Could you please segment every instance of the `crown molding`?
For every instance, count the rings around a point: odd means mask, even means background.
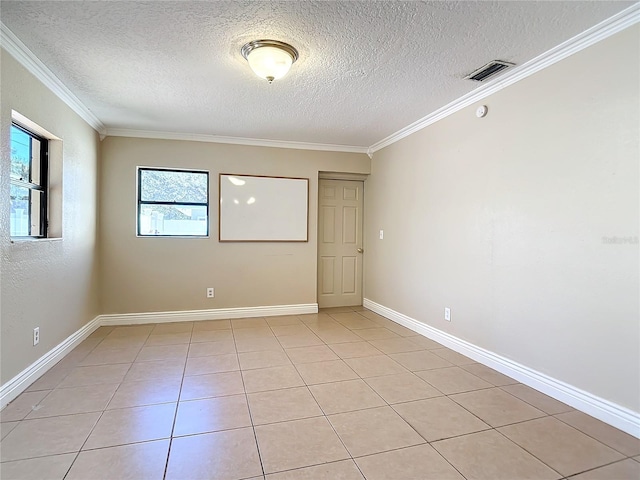
[[[78,97],[69,90],[42,61],[40,61],[28,47],[23,43],[17,37],[4,23],[0,22],[0,45],[25,68],[48,88],[76,113],[93,128],[99,133],[103,134],[106,129],[103,123],[82,103]]]
[[[381,149],[394,143],[436,122],[501,90],[586,48],[640,22],[640,3],[636,3],[626,9],[523,64],[507,71],[497,78],[481,86],[452,102],[370,146],[366,153],[370,156]]]
[[[367,147],[312,143],[249,138],[212,135],[154,131],[111,128],[106,129],[106,136],[172,140],[181,140],[214,143],[279,148],[306,150],[326,151],[367,154]]]

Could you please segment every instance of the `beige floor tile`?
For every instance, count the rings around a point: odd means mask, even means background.
[[[244,328],[238,329],[234,329],[233,335],[236,340],[241,339],[250,339],[271,338],[275,337],[275,336],[271,328],[267,326],[263,326],[261,327]]]
[[[497,388],[490,388],[492,389],[481,390],[453,395],[448,398],[450,398],[490,425],[496,427],[524,421],[539,417],[545,416],[545,413],[516,398]]]
[[[142,362],[138,362],[133,364],[124,378],[123,382],[136,381],[146,381],[179,378],[183,375],[186,359],[178,361],[174,360],[165,360]]]
[[[431,350],[432,352],[450,362],[455,365],[461,366],[462,365],[468,365],[476,363],[475,361],[470,358],[463,355],[453,350],[446,348],[440,348]]]
[[[371,328],[361,329],[354,332],[364,340],[376,340],[392,338],[401,338],[397,334],[391,331],[386,328],[377,326],[377,324],[373,324],[376,326]]]
[[[283,348],[290,348],[310,346],[323,345],[323,341],[311,332],[302,334],[292,335],[278,337],[278,340]]]
[[[60,362],[57,364],[44,374],[26,389],[27,392],[46,390],[51,390],[57,387],[62,380],[72,371],[74,367]]]
[[[637,457],[633,457],[633,459],[640,463],[640,456],[635,456]]]
[[[4,422],[0,423],[0,439],[4,439],[19,423],[18,421],[12,421],[10,422]]]
[[[518,381],[495,370],[482,364],[477,363],[462,366],[461,368],[486,381],[495,386],[502,386],[516,384],[518,383]]]
[[[294,315],[288,315],[286,316],[281,316],[265,317],[267,324],[272,327],[277,326],[299,325],[304,324],[299,317]]]
[[[126,347],[120,347],[108,348],[99,346],[86,356],[79,364],[83,366],[96,365],[127,363],[132,363],[137,356],[142,346]]]
[[[120,383],[123,379],[132,364],[112,364],[110,365],[101,365],[81,367],[77,367],[71,371],[67,377],[58,385],[58,388],[85,386],[110,383]]]
[[[640,463],[635,462],[631,459],[627,459],[622,461],[618,462],[602,467],[574,476],[572,476],[570,480],[635,480],[640,479]]]
[[[405,338],[390,338],[386,339],[376,340],[369,341],[373,346],[384,353],[389,354],[417,351],[423,350],[423,348]]]
[[[128,337],[109,337],[104,339],[97,347],[92,350],[92,352],[97,352],[106,351],[111,349],[115,349],[142,348],[149,336],[135,336],[130,338]]]
[[[70,454],[66,454],[42,457],[3,463],[0,464],[0,478],[4,480],[40,480],[44,479],[51,480],[63,480],[76,456],[75,452]]]
[[[169,447],[169,440],[158,440],[149,442],[83,451],[79,454],[65,480],[111,480],[115,479],[122,480],[139,480],[144,479],[152,480],[156,479],[162,480]]]
[[[81,448],[100,416],[100,413],[69,415],[32,420],[22,420],[2,441],[0,452],[0,458],[1,462],[44,456],[77,452]]]
[[[383,406],[386,405],[385,401],[361,379],[332,383],[328,383],[310,386],[309,389],[326,415]]]
[[[408,337],[407,338],[409,341],[423,348],[428,350],[435,349],[439,349],[443,348],[443,345],[435,341],[421,335]]]
[[[422,351],[418,351],[398,353],[388,355],[394,360],[413,372],[432,369],[448,367],[452,366],[452,364],[438,356],[423,350]]]
[[[357,342],[339,343],[330,345],[330,348],[342,359],[374,356],[383,354],[377,349],[367,342],[359,341]]]
[[[240,370],[237,354],[233,354],[219,355],[187,358],[187,361],[184,375],[187,376],[234,371]]]
[[[245,392],[242,377],[240,372],[227,372],[223,373],[219,373],[186,377],[184,379],[180,396],[181,401],[241,394]]]
[[[337,433],[353,457],[368,455],[424,443],[424,439],[391,408],[387,406],[370,409],[332,415],[327,417]]]
[[[234,338],[232,330],[221,329],[207,330],[193,330],[191,338],[191,343],[214,342],[223,342],[232,341]]]
[[[237,329],[251,328],[268,327],[268,325],[264,317],[258,317],[254,318],[247,318],[231,319],[231,325],[234,330]]]
[[[268,338],[236,338],[236,348],[239,353],[258,351],[275,350],[283,351],[281,344],[278,341],[275,336]]]
[[[177,438],[172,439],[171,450],[165,480],[206,479],[218,479],[233,480],[242,479],[263,475],[254,434],[252,427]]]
[[[287,365],[291,365],[289,358],[284,351],[274,350],[269,351],[245,352],[238,355],[239,362],[241,370],[246,370]]]
[[[185,343],[184,344],[170,345],[153,345],[142,347],[142,349],[136,358],[136,362],[149,362],[157,360],[178,360],[182,361],[187,358],[187,352],[189,349],[189,345]]]
[[[626,456],[634,456],[640,454],[640,439],[634,437],[601,421],[582,412],[577,411],[567,412],[555,416],[560,420],[570,425],[584,433],[592,437]]]
[[[424,438],[430,442],[489,429],[491,427],[445,396],[412,402],[393,405],[394,410]]]
[[[245,395],[221,397],[179,402],[173,436],[180,436],[225,430],[251,426],[251,420]]]
[[[177,402],[179,397],[182,381],[180,377],[140,382],[123,382],[118,388],[107,407],[108,410],[112,409],[139,406],[151,405],[155,404]]]
[[[434,397],[441,396],[442,393],[412,373],[397,374],[366,378],[366,381],[387,403],[392,404],[412,401]]]
[[[21,394],[9,404],[0,412],[0,422],[10,422],[22,420],[35,409],[37,409],[39,404],[51,391],[45,390],[44,391],[24,392]]]
[[[171,431],[175,417],[176,403],[163,404],[110,410],[104,412],[82,449],[85,450],[167,438],[171,437]]]
[[[362,378],[403,373],[409,372],[403,367],[392,359],[385,355],[377,355],[379,356],[361,357],[357,358],[345,359],[345,362]]]
[[[176,334],[191,333],[194,327],[194,322],[172,322],[166,323],[155,324],[150,334],[152,336],[157,335]]]
[[[299,373],[307,385],[311,385],[324,383],[335,382],[346,380],[357,379],[358,375],[342,360],[335,360],[331,361],[300,364],[296,366]]]
[[[301,386],[305,385],[302,379],[294,366],[281,366],[279,367],[274,367],[244,371],[243,370],[242,375],[247,393],[251,393]]]
[[[379,325],[367,318],[357,313],[353,312],[348,313],[344,313],[334,314],[331,316],[338,322],[344,326],[350,329],[355,330],[371,328],[375,328]]]
[[[370,310],[365,309],[360,311],[359,310],[359,314],[365,316],[365,317],[375,321],[391,321],[386,318]]]
[[[516,443],[565,476],[578,473],[622,459],[622,455],[588,436],[552,417],[547,417],[500,428],[499,431]]]
[[[30,419],[101,411],[105,409],[111,399],[119,384],[104,384],[98,385],[79,387],[73,387],[54,390],[41,401],[36,408],[29,413],[26,418]]]
[[[416,372],[417,375],[447,395],[494,387],[493,385],[466,371],[459,367],[448,367],[444,368]]]
[[[178,344],[186,344],[190,343],[191,339],[191,331],[187,332],[177,333],[157,334],[153,334],[148,337],[145,343],[145,346],[175,345]]]
[[[115,328],[114,326],[103,326],[101,327],[100,327],[90,334],[87,338],[90,339],[96,338],[100,339],[104,338],[110,334]]]
[[[231,320],[205,320],[203,321],[198,321],[194,322],[193,331],[222,330],[231,330]]]
[[[266,476],[267,480],[365,480],[353,460],[343,460],[335,462],[278,473],[273,474]]]
[[[208,342],[192,343],[189,348],[188,358],[215,355],[221,355],[225,354],[236,353],[235,340],[226,340],[228,341],[212,342]]]
[[[468,480],[534,480],[557,479],[561,476],[530,454],[494,430],[485,431],[432,443],[432,446]]]
[[[357,335],[346,328],[342,327],[342,329],[332,328],[331,329],[314,331],[315,334],[324,342],[331,345],[335,344],[344,343],[350,343],[362,341],[362,338]]]
[[[324,361],[336,360],[339,358],[327,345],[317,345],[319,346],[300,347],[288,349],[285,350],[287,355],[294,364],[309,363]]]
[[[145,337],[149,335],[152,331],[156,325],[154,324],[149,324],[147,325],[139,325],[117,326],[110,332],[106,338],[116,338],[121,337],[132,338],[137,336],[140,337]]]
[[[324,415],[316,401],[309,391],[307,387],[296,387],[284,389],[250,394],[247,395],[254,425],[259,425],[300,419],[314,417]]]
[[[419,479],[450,480],[465,480],[432,446],[424,444],[383,453],[357,458],[356,462],[368,480],[415,480]]]
[[[540,392],[525,385],[518,384],[501,387],[503,390],[517,397],[550,415],[561,413],[574,410],[573,408]]]
[[[390,322],[390,324],[384,323],[382,325],[394,332],[403,337],[410,337],[419,335],[418,333],[408,328],[398,324],[394,322]]]
[[[349,458],[349,454],[325,417],[313,418],[260,426],[256,426],[255,429],[265,474],[305,467]]]
[[[306,326],[300,322],[300,324],[294,325],[275,326],[271,326],[272,331],[276,337],[281,337],[285,336],[298,335],[312,334],[312,331]]]
[[[346,307],[331,307],[323,308],[319,309],[319,313],[325,313],[329,315],[333,316],[333,314],[342,313],[346,313],[353,312],[353,311],[352,307],[348,306],[344,306]]]

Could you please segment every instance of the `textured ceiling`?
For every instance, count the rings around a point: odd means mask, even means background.
[[[415,2],[329,1],[256,2],[240,1],[1,1],[0,20],[108,127],[368,147],[479,86],[462,77],[493,58],[522,64],[635,3],[606,1]],[[243,43],[260,38],[276,39],[293,44],[301,54],[288,76],[270,85],[254,75],[239,52]]]

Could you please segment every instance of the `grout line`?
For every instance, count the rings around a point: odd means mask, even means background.
[[[187,352],[185,357],[183,369],[182,376],[180,380],[180,385],[174,413],[174,417],[169,438],[169,443],[167,452],[167,456],[165,462],[165,467],[163,473],[163,479],[165,479],[167,474],[173,441],[173,436],[177,419],[178,410],[180,402],[186,369],[189,356],[189,351],[191,347],[191,341],[193,334],[194,324],[192,323],[190,334],[190,340],[188,345]],[[155,324],[154,329],[157,325],[159,324]]]

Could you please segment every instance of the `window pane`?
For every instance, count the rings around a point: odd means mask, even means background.
[[[30,169],[31,147],[31,137],[27,134],[13,125],[11,128],[11,177],[21,180],[29,183],[31,174]]]
[[[139,235],[165,235],[188,236],[206,236],[208,223],[207,212],[207,206],[167,205],[141,205],[140,209],[139,226]]]
[[[207,173],[193,172],[183,172],[139,169],[141,184],[140,201],[188,203],[207,203],[208,177]]]
[[[10,236],[29,236],[30,223],[29,218],[29,190],[28,188],[11,185],[10,188]]]
[[[41,207],[42,205],[44,192],[36,190],[31,189],[29,193],[30,193],[31,210],[30,211],[30,236],[40,236],[43,234],[41,230]]]

